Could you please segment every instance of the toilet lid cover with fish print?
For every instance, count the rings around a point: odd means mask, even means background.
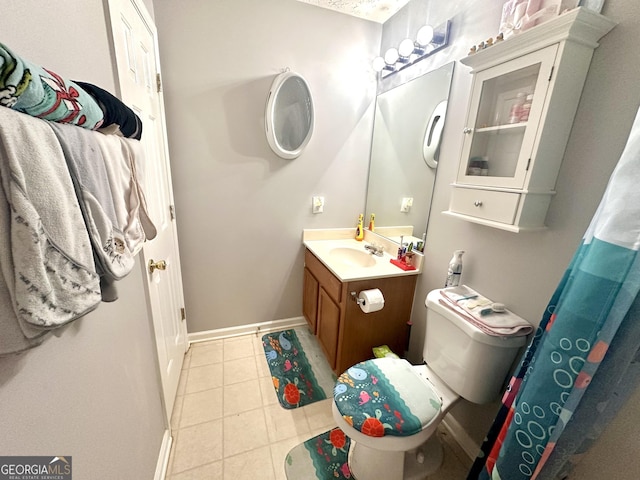
[[[412,436],[425,428],[438,416],[442,403],[441,399],[426,380],[420,377],[407,360],[384,357],[370,360],[356,364],[340,375],[334,388],[334,401],[339,412],[352,427],[366,435],[377,437],[388,435],[401,436]]]

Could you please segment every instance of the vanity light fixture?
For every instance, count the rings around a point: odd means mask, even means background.
[[[399,59],[399,53],[397,49],[395,48],[390,48],[385,52],[384,59],[385,63],[388,65],[392,65],[396,63]]]
[[[399,57],[398,61],[403,64],[410,63],[411,61],[411,56],[415,50],[415,46],[414,42],[410,39],[406,37],[399,45],[398,49]]]
[[[414,42],[410,39],[406,37],[399,45],[399,46],[398,50],[401,57],[405,58],[409,58],[411,54],[415,53],[414,52],[415,46]]]
[[[372,67],[375,72],[380,72],[384,70],[388,70],[389,72],[393,72],[395,71],[395,67],[390,65],[387,65],[383,58],[379,56],[375,58],[372,62]]]
[[[377,57],[373,60],[372,64],[374,71],[379,72],[383,70],[384,69],[393,70],[392,66],[386,64],[385,60],[381,57],[379,57],[381,56]]]
[[[384,57],[380,56],[376,57],[371,64],[375,72],[380,72],[383,78],[404,68],[440,50],[448,45],[451,21],[449,20],[435,28],[429,25],[424,25],[418,30],[415,41],[408,38],[404,39],[399,45],[397,49],[392,47],[385,52]]]
[[[434,38],[434,30],[432,26],[428,25],[424,25],[418,30],[416,38],[416,45],[417,45],[423,48],[427,46]]]

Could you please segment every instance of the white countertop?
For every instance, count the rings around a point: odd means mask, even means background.
[[[312,253],[339,279],[344,282],[377,278],[399,276],[416,275],[420,273],[420,269],[405,271],[390,262],[391,258],[396,258],[396,252],[389,252],[385,250],[382,257],[371,254],[371,258],[375,260],[375,265],[364,267],[349,264],[332,258],[331,251],[336,248],[350,248],[368,253],[364,247],[371,243],[367,241],[359,241],[352,238],[344,239],[303,240],[303,244]]]

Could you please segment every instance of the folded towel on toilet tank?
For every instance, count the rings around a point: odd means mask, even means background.
[[[533,332],[533,326],[527,321],[505,308],[496,311],[491,309],[494,302],[465,285],[447,288],[440,290],[441,296],[440,303],[446,307],[454,311],[467,321],[489,335],[500,336],[526,336]]]

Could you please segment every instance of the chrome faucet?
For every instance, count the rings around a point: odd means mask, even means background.
[[[365,246],[364,248],[372,254],[378,256],[383,256],[384,249],[384,245],[376,245],[375,243],[371,243],[371,244]]]

